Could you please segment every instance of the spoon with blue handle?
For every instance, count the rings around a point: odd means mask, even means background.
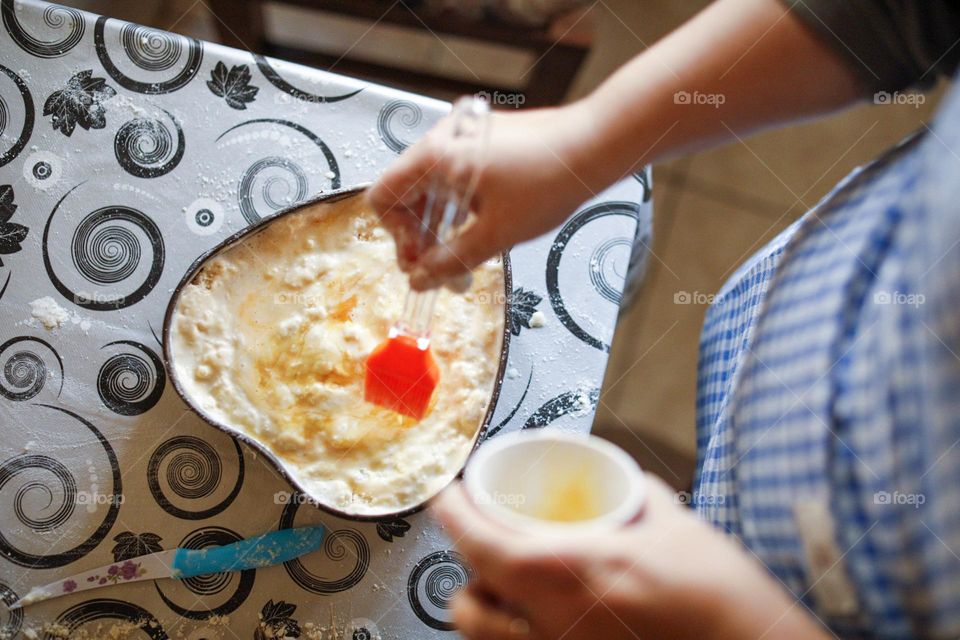
[[[123,583],[164,578],[182,579],[204,574],[240,571],[270,566],[286,562],[316,550],[321,546],[325,533],[323,525],[274,531],[226,545],[199,549],[176,548],[140,556],[83,572],[43,586],[33,588],[23,597],[11,604],[9,608],[14,609],[45,600],[81,591]]]

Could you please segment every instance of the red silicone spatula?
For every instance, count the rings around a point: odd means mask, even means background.
[[[431,323],[437,294],[435,290],[419,292],[410,289],[407,293],[401,317],[391,328],[387,339],[376,347],[365,362],[365,400],[418,420],[422,419],[428,412],[433,394],[440,377],[440,370],[430,350]],[[420,219],[419,236],[420,250],[448,240],[466,217],[477,177],[475,170],[465,185],[449,185],[435,179],[427,191],[423,214]],[[462,97],[454,106],[451,124],[454,143],[466,153],[482,154],[486,136],[488,104],[476,97]]]

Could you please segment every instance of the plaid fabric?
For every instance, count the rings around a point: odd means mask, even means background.
[[[956,89],[945,101],[934,127],[903,142],[867,167],[854,171],[812,210],[751,259],[720,292],[707,315],[702,335],[698,395],[698,468],[693,503],[701,517],[737,536],[789,590],[841,638],[960,638],[960,95]],[[844,572],[856,594],[858,612],[840,615],[817,595],[817,574],[811,571],[794,514],[796,504],[813,501],[826,504],[833,521],[830,533],[840,554],[833,570]]]

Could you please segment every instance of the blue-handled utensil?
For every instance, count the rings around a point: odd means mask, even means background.
[[[226,545],[201,549],[178,548],[152,553],[82,572],[46,585],[33,588],[24,596],[10,605],[11,610],[52,598],[90,589],[137,581],[164,578],[182,579],[204,574],[239,571],[270,566],[289,561],[318,549],[323,542],[325,531],[323,525],[274,531]]]

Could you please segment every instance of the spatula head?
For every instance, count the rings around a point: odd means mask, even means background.
[[[414,337],[399,335],[382,342],[366,359],[365,386],[365,400],[418,420],[422,419],[428,411],[433,393],[439,381],[440,374],[439,369],[429,347],[421,349]]]

